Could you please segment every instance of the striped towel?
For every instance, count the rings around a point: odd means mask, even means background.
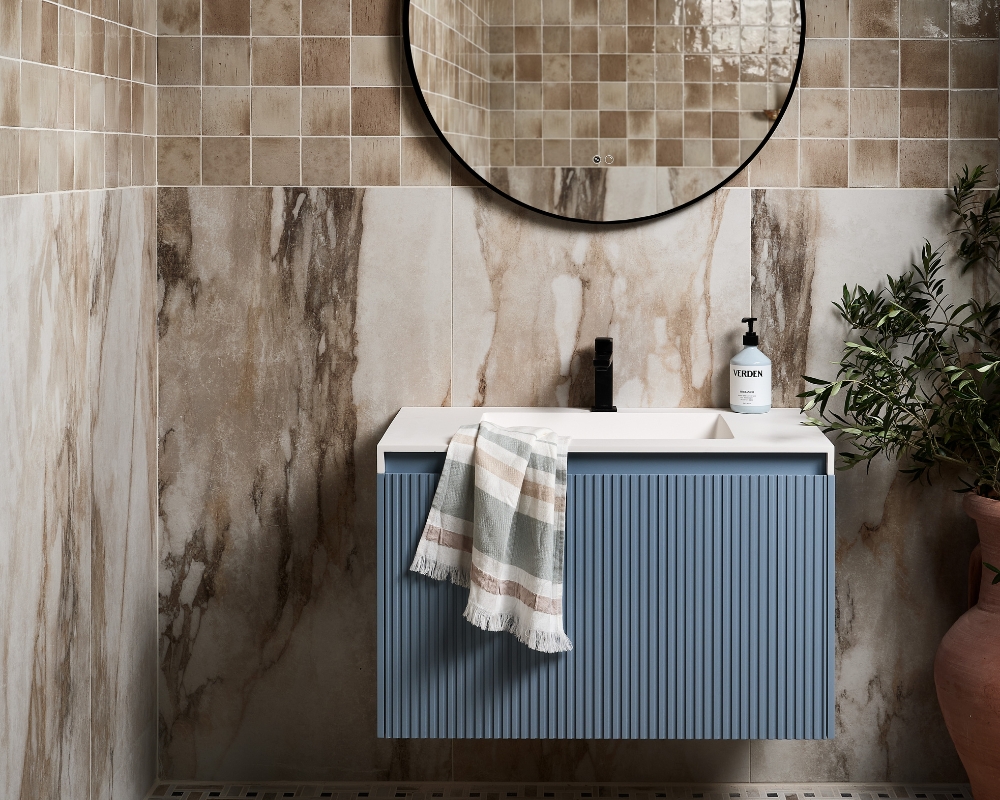
[[[488,422],[461,427],[450,442],[443,472],[410,570],[471,589],[464,617],[475,626],[488,631],[509,631],[530,648],[544,652],[564,652],[573,648],[563,629],[562,610],[568,439],[543,428],[504,428]]]

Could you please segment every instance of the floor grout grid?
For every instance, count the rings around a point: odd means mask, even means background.
[[[238,783],[176,782],[160,781],[146,799],[177,798],[184,800],[208,800],[212,798],[255,798],[259,800],[277,800],[281,798],[331,798],[335,800],[433,800],[438,797],[447,800],[507,800],[513,798],[568,800],[608,799],[647,800],[770,800],[895,800],[973,800],[969,786],[962,784],[843,784],[821,783],[769,784],[692,784],[476,783],[299,783]]]

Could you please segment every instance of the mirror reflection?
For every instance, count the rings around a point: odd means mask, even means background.
[[[802,3],[797,0],[410,0],[407,12],[410,68],[429,115],[445,140],[470,169],[513,199],[550,214],[589,221],[620,221],[668,212],[712,190],[735,174],[772,132],[794,83],[801,42]]]

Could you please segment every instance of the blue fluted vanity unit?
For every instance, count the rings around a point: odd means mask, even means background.
[[[638,410],[604,414],[565,409],[403,408],[378,445],[378,736],[411,738],[820,739],[834,734],[834,501],[833,448],[819,430],[803,426],[798,410],[776,409],[763,416],[712,410]],[[408,572],[438,480],[448,441],[458,427],[485,419],[504,425],[543,425],[570,437],[564,608],[566,630],[575,648],[566,654],[542,654],[529,650],[509,634],[482,632],[462,619],[468,590]]]

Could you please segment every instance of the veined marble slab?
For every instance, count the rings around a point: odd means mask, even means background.
[[[830,303],[843,285],[903,271],[926,236],[940,239],[951,226],[940,190],[727,190],[674,216],[648,224],[601,230],[531,216],[482,189],[271,190],[198,188],[160,191],[160,667],[161,773],[179,779],[426,779],[595,781],[904,780],[962,781],[963,773],[938,716],[930,669],[937,641],[961,610],[972,529],[943,480],[930,489],[910,484],[885,462],[838,478],[838,738],[809,744],[753,742],[378,742],[374,736],[374,503],[377,441],[400,406],[589,406],[592,379],[588,348],[597,335],[614,335],[618,407],[724,407],[728,402],[726,370],[752,302],[762,324],[762,348],[775,360],[775,406],[795,406],[801,373],[827,374],[846,333]]]
[[[88,369],[93,470],[91,484],[92,618],[91,701],[92,713],[91,800],[126,800],[139,796],[156,774],[156,598],[151,589],[156,579],[156,376],[155,193],[154,189],[90,194],[91,256],[99,266],[91,283]]]
[[[129,798],[138,796],[154,778],[153,649],[155,641],[148,587],[153,578],[154,412],[151,389],[155,355],[152,321],[152,191],[134,189],[3,198],[0,202],[0,249],[5,255],[0,276],[0,609],[4,632],[0,646],[0,796],[14,798]]]
[[[450,401],[451,327],[451,189],[204,189],[159,190],[160,313],[160,772],[213,779],[223,775],[349,777],[361,774],[441,774],[451,750],[446,743],[391,744],[375,738],[375,444],[394,411],[409,399],[433,406]]]
[[[937,476],[932,487],[913,483],[891,463],[878,458],[868,472],[860,467],[840,475],[837,485],[837,726],[835,739],[823,742],[758,742],[753,744],[751,771],[754,780],[775,781],[799,779],[869,781],[963,781],[966,777],[941,719],[932,676],[933,655],[944,632],[965,609],[967,561],[976,534],[962,511],[953,476]],[[954,227],[943,190],[783,190],[753,190],[754,313],[760,317],[761,347],[774,361],[775,403],[790,403],[805,388],[800,375],[833,377],[848,329],[831,303],[841,298],[843,285],[877,287],[887,274],[900,275],[917,259],[925,238],[938,246]],[[974,287],[971,278],[960,278],[957,268],[949,280],[953,290],[968,297]]]
[[[456,189],[454,247],[455,335],[453,405],[590,407],[593,403],[592,349],[595,336],[615,337],[615,398],[619,407],[715,407],[728,405],[727,364],[740,345],[741,320],[750,309],[750,190],[725,188],[704,202],[673,215],[641,225],[601,228],[546,219],[498,201],[484,189]]]

